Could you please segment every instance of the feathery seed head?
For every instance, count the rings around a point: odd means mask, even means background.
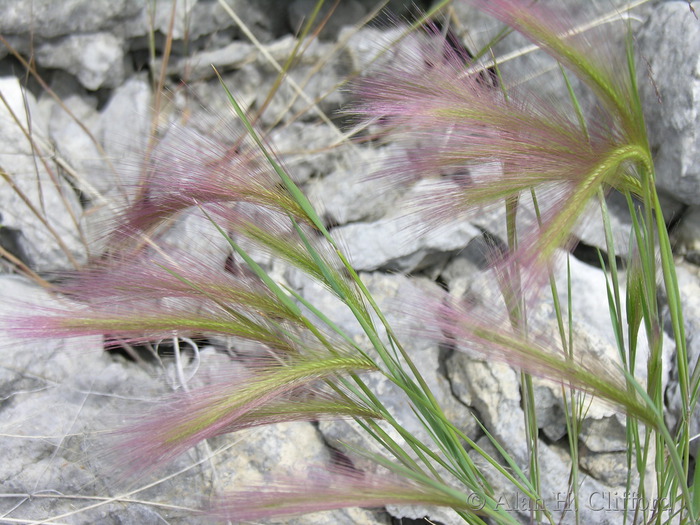
[[[255,426],[277,422],[314,419],[318,417],[380,417],[378,413],[340,393],[330,394],[319,389],[319,381],[332,382],[335,375],[376,369],[374,364],[363,358],[347,356],[325,357],[319,358],[298,358],[281,365],[274,360],[243,373],[237,370],[204,387],[173,396],[139,421],[118,431],[116,435],[119,439],[113,451],[114,457],[130,475],[140,475],[156,469],[205,439]]]
[[[111,237],[113,249],[145,234],[152,235],[162,223],[188,208],[219,204],[246,202],[281,211],[303,222],[308,220],[306,214],[283,186],[278,175],[253,140],[231,126],[206,134],[193,128],[172,124],[165,135],[145,158],[145,164],[142,168],[143,176],[136,199],[122,214],[119,220],[120,224]]]
[[[650,156],[634,83],[629,68],[604,50],[605,42],[589,41],[559,14],[542,6],[519,0],[473,0],[473,4],[521,32],[566,66],[588,86],[598,98],[601,108],[590,118],[581,120],[572,107],[562,107],[526,88],[495,87],[480,75],[437,34],[425,35],[433,44],[424,46],[410,64],[401,63],[372,74],[357,83],[358,103],[353,112],[366,120],[382,122],[388,134],[412,150],[409,162],[399,162],[385,171],[386,176],[401,181],[430,177],[436,178],[435,195],[421,203],[434,221],[489,204],[518,198],[525,192],[546,190],[551,212],[514,257],[522,262],[544,266],[559,248],[570,242],[570,233],[584,212],[587,203],[601,189],[613,188],[638,193],[641,187],[634,166],[650,166]]]
[[[381,507],[392,504],[408,504],[452,507],[463,511],[479,513],[479,509],[470,506],[467,497],[461,497],[416,481],[412,481],[390,474],[373,474],[360,472],[348,467],[337,466],[308,472],[307,476],[293,479],[282,479],[264,487],[253,487],[249,490],[223,494],[209,513],[218,520],[251,521],[359,506],[368,508]]]

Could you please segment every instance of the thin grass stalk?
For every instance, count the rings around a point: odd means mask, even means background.
[[[566,385],[562,384],[561,389],[562,401],[564,410],[571,461],[571,467],[569,487],[569,494],[573,493],[575,523],[580,523],[579,494],[579,443],[580,423],[583,419],[583,415],[580,409],[581,394],[570,385],[567,391]],[[560,337],[562,344],[562,351],[568,360],[573,360],[573,348],[572,321],[569,322],[569,333],[567,337],[559,295],[558,288],[551,266],[548,270],[551,294]],[[571,286],[570,259],[567,253],[567,285],[568,315],[572,316]],[[539,207],[535,206],[536,212],[539,217]]]
[[[674,266],[669,240],[654,183],[653,169],[645,165],[641,170],[644,183],[644,219],[646,224],[653,224],[656,236],[647,236],[647,266],[651,271],[646,277],[651,288],[652,283],[656,284],[656,253],[654,240],[658,239],[664,285],[670,310],[674,336],[677,346],[677,358],[679,373],[679,385],[681,392],[682,412],[675,440],[669,441],[668,430],[664,427],[654,435],[654,444],[656,449],[655,468],[658,492],[675,502],[675,491],[680,487],[686,504],[681,507],[681,512],[688,512],[693,516],[692,500],[689,496],[687,485],[689,466],[688,394],[687,387],[687,353],[685,349],[685,338]],[[646,324],[650,329],[649,338],[651,355],[649,356],[647,393],[659,411],[663,411],[663,393],[661,389],[661,370],[663,344],[660,313],[655,301],[650,304],[652,316]],[[673,461],[671,467],[674,473],[670,485],[664,480],[667,466],[663,458],[662,450],[667,450]]]
[[[302,81],[298,85],[303,90],[309,83],[314,76],[319,73],[328,62],[334,54],[341,50],[344,46],[357,31],[376,17],[390,0],[382,0],[379,4],[374,7],[354,28],[343,35],[326,55],[314,64]],[[356,75],[350,75],[337,83],[328,90],[309,102],[290,118],[291,121],[295,121],[316,107],[332,93],[336,91],[351,80]],[[274,129],[280,122],[284,116],[291,110],[294,103],[300,97],[297,91],[293,96],[279,115],[270,125],[270,129]],[[354,143],[350,141],[348,136],[343,136],[334,146],[344,143],[354,148]],[[299,38],[302,42],[306,35],[302,33]]]
[[[654,426],[657,436],[660,436],[661,446],[658,450],[667,450],[670,463],[670,467],[674,473],[673,479],[679,482],[676,488],[681,491],[681,501],[685,503],[681,509],[681,513],[687,514],[688,523],[696,523],[697,519],[691,504],[692,500],[689,488],[686,482],[688,478],[686,469],[684,471],[683,459],[677,448],[677,442],[671,435],[664,422],[663,409],[659,410],[655,403],[645,390],[624,368],[622,371],[629,378],[637,393],[644,401],[649,409],[655,412],[655,418],[657,422]],[[673,504],[676,502],[675,492],[669,493],[662,485],[657,488],[661,489],[659,493]],[[651,429],[646,431],[651,433]]]
[[[177,0],[171,0],[171,6],[165,43],[161,68],[159,74],[153,87],[155,95],[154,104],[153,116],[150,135],[152,138],[151,145],[154,144],[153,141],[157,135],[158,118],[161,112],[163,89],[164,89],[167,76],[167,68],[172,50],[174,26],[177,12]]]
[[[350,308],[353,312],[382,358],[385,363],[393,370],[392,375],[394,379],[401,388],[408,392],[411,388],[401,384],[408,379],[388,356],[374,329],[370,326],[371,321],[364,311],[348,297],[346,290],[336,285],[334,278],[330,275],[326,266],[306,238],[302,231],[295,222],[297,233],[302,239],[309,254],[313,257],[317,267],[321,270],[326,280]],[[281,294],[280,299],[286,302],[289,298],[275,283],[271,281],[257,264],[228,236],[217,226],[236,252],[241,256],[266,283],[274,289],[276,294]],[[246,126],[258,144],[265,152],[268,158],[272,162],[288,188],[297,188],[279,165],[277,165],[266,150],[249,122],[246,122]],[[298,189],[293,194],[298,192],[301,197],[297,200],[302,208],[308,208],[312,213],[312,220],[322,226],[315,213]],[[242,118],[246,119],[240,107],[236,105],[236,110]],[[432,409],[438,404],[433,399]],[[229,92],[230,99],[235,105],[235,101]],[[457,447],[452,446],[453,450]]]
[[[149,60],[150,64],[156,64],[156,46],[155,25],[155,21],[157,5],[156,0],[150,0],[149,4],[150,4],[148,12],[149,20],[148,42]],[[152,79],[152,88],[154,93],[157,93],[157,82],[155,76]]]
[[[578,402],[581,398],[581,394],[570,384],[568,394],[564,384],[561,384],[561,392],[564,409],[571,462],[571,467],[568,499],[569,495],[573,493],[573,502],[575,523],[580,523],[579,470],[579,443],[580,423],[584,418]],[[569,361],[573,361],[573,309],[571,287],[571,272],[570,257],[567,253],[567,287],[568,337],[564,323],[558,289],[552,266],[548,264],[548,275],[554,310],[562,346],[563,353]],[[585,128],[585,119],[580,111],[580,107],[566,75],[562,68],[562,71],[578,114],[580,123]],[[534,187],[531,191],[531,196],[538,226],[542,228],[542,216]]]
[[[21,260],[2,246],[0,246],[0,256],[11,263],[22,273],[30,278],[43,288],[50,290],[54,288],[54,285],[50,283],[39,275]]]
[[[617,266],[616,255],[611,224],[604,192],[601,187],[598,192],[598,199],[601,211],[604,231],[609,271],[611,282],[611,286],[607,286],[607,277],[606,280],[606,287],[610,296],[609,301],[610,314],[619,353],[623,366],[628,366],[628,359],[624,337],[623,326],[623,318],[622,305],[620,293],[620,283]],[[634,374],[634,368],[629,371]]]
[[[177,0],[171,0],[171,5],[167,31],[165,37],[165,44],[162,55],[161,67],[158,76],[153,78],[153,88],[154,97],[149,138],[144,155],[144,165],[147,165],[149,159],[156,145],[156,140],[160,116],[163,105],[163,98],[167,75],[167,70],[172,51],[174,26],[177,12]],[[155,65],[155,37],[153,28],[155,21],[155,16],[157,8],[157,2],[153,0],[152,4],[151,15],[151,29],[149,32],[149,56],[152,65]],[[144,198],[148,183],[149,172],[143,172],[139,183],[139,187],[135,197],[135,202],[139,202]]]
[[[279,71],[265,99],[256,113],[251,119],[251,123],[255,125],[269,105],[281,86],[283,81],[291,68],[300,50],[302,43],[309,33],[326,0],[317,0],[313,10],[309,15],[302,29],[301,35],[297,37],[294,47]],[[281,112],[280,117],[286,113],[286,110]]]
[[[218,2],[224,10],[234,21],[245,35],[255,46],[272,66],[280,73],[283,69],[281,65],[276,61],[255,36],[227,2],[226,0],[218,0]],[[342,132],[337,128],[333,122],[320,108],[316,103],[314,103],[298,84],[288,75],[283,77],[297,94],[314,109],[314,111],[324,123],[328,125],[332,131],[342,139],[344,139]]]
[[[261,149],[292,195],[309,217],[311,221],[335,248],[335,243],[329,234],[304,195],[298,189],[294,183],[269,153],[239,105],[228,89],[224,86],[230,101],[239,117],[243,120],[248,132]],[[435,412],[445,418],[438,404],[415,366],[403,348],[397,343],[397,339],[380,310],[347,260],[336,247],[336,252],[367,300],[368,300],[386,328],[391,341],[395,344],[418,382],[423,394],[413,402],[418,401],[418,407],[425,406],[421,401],[424,394],[428,405],[428,411],[423,413],[430,420],[434,420]],[[412,382],[408,378],[397,363],[386,351],[365,311],[346,296],[341,296],[353,313],[382,359],[388,367],[392,378],[410,397],[417,392],[416,387],[410,386]],[[451,429],[447,427],[442,429],[443,440],[450,450],[460,458],[460,468],[466,472],[470,472],[474,468],[463,448],[459,443]],[[335,289],[339,293],[344,293],[343,290]],[[317,257],[311,249],[312,256]],[[307,250],[311,247],[307,244]]]
[[[535,492],[539,495],[541,491],[538,445],[539,441],[539,432],[535,407],[534,387],[532,381],[532,376],[525,371],[521,371],[520,376],[523,393],[523,404],[530,470],[530,480],[535,488]],[[503,282],[501,292],[506,302],[511,323],[516,330],[523,330],[527,335],[527,312],[521,288],[520,273],[520,267],[516,260],[512,272],[515,282],[511,284],[516,290],[509,290],[509,283]],[[505,200],[506,225],[509,253],[515,253],[518,249],[517,216],[518,206],[518,196],[511,196]],[[531,501],[531,519],[535,522],[541,522],[541,511],[536,499]],[[496,65],[496,72],[500,80],[499,85],[504,86],[499,69]],[[504,95],[508,100],[507,91],[502,86]]]
[[[619,290],[620,289],[612,230],[604,193],[600,191],[598,195],[604,229],[607,252],[607,265],[600,250],[598,250],[599,260],[604,273],[608,267],[612,285],[606,275],[606,288],[611,321],[616,339],[618,352],[622,365],[631,375],[635,375],[635,361],[632,357],[636,351],[633,341],[629,340],[629,358],[625,348],[625,343],[623,333],[623,327],[622,308]],[[631,477],[632,467],[631,462],[632,452],[639,442],[634,436],[632,432],[637,432],[636,421],[627,415],[626,419],[627,455],[628,470],[626,484],[627,492],[631,487]],[[630,501],[626,498],[624,503],[625,521],[627,520]],[[646,491],[639,487],[642,498],[646,499]],[[640,510],[638,505],[634,510],[636,520]],[[637,300],[630,296],[627,300]],[[645,469],[646,461],[641,466]],[[628,389],[632,389],[632,385],[628,385]],[[644,476],[639,476],[642,481]]]

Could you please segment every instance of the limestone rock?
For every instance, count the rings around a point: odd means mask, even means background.
[[[430,181],[420,181],[405,194],[388,215],[381,219],[370,223],[353,223],[333,229],[332,234],[346,250],[355,269],[365,271],[380,269],[393,271],[412,272],[443,263],[448,255],[452,255],[466,247],[470,241],[481,234],[480,230],[468,222],[465,217],[456,216],[428,228],[420,226],[419,216],[410,214],[414,203],[432,192]]]
[[[71,256],[77,262],[85,257],[84,248],[81,244],[77,225],[81,212],[78,200],[69,185],[57,177],[57,170],[50,162],[45,164],[34,156],[37,152],[23,134],[19,126],[32,133],[36,145],[47,155],[47,125],[41,119],[34,97],[22,89],[17,79],[6,77],[0,79],[0,91],[9,105],[9,109],[3,105],[0,109],[0,166],[12,182],[15,190],[7,180],[0,180],[0,209],[2,213],[2,225],[22,232],[22,237],[26,244],[23,248],[32,263],[32,267],[40,271],[55,270],[69,266]],[[25,198],[33,205],[34,210],[28,207]],[[47,167],[53,171],[48,173]]]
[[[639,53],[648,64],[653,80],[646,76],[647,68],[639,67],[641,96],[644,104],[651,145],[654,150],[658,186],[678,200],[687,204],[700,205],[700,81],[699,77],[700,65],[700,25],[688,8],[688,2],[672,1],[658,4],[650,15],[639,37]]]
[[[117,24],[123,19],[138,15],[144,7],[142,0],[69,0],[58,2],[51,0],[38,0],[30,4],[19,0],[1,0],[0,5],[0,11],[4,14],[0,23],[0,34],[32,34],[43,39],[53,38],[78,33],[91,33],[106,29]]]
[[[123,82],[125,74],[125,60],[122,41],[110,33],[102,32],[101,33],[79,34],[67,36],[57,41],[46,42],[38,47],[36,51],[36,59],[43,67],[62,69],[76,76],[82,85],[91,90],[116,87]]]
[[[388,147],[375,150],[350,151],[345,157],[343,163],[338,165],[324,177],[311,180],[307,186],[307,196],[320,214],[331,225],[342,225],[357,222],[369,222],[378,220],[390,212],[392,207],[407,190],[396,185],[392,185],[379,178],[371,176],[375,167],[398,153],[395,148]]]

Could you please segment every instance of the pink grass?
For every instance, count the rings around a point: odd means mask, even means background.
[[[611,37],[605,34],[606,28],[584,31],[577,31],[576,25],[564,11],[543,3],[526,0],[468,0],[476,7],[500,20],[523,35],[572,71],[596,94],[605,111],[598,114],[607,124],[618,127],[618,131],[633,142],[646,143],[646,133],[643,122],[634,111],[636,97],[632,80],[629,75],[627,65],[619,59],[620,53],[610,47]]]
[[[305,215],[298,205],[282,187],[278,176],[257,146],[251,140],[229,126],[218,133],[205,134],[189,127],[180,127],[173,124],[166,135],[146,157],[145,163],[142,167],[143,179],[140,184],[137,199],[121,214],[118,227],[111,237],[112,244],[119,245],[143,234],[152,234],[160,224],[186,209],[214,203],[246,202],[283,211],[304,220]]]
[[[189,299],[203,303],[225,305],[248,312],[255,311],[290,321],[298,320],[252,272],[236,265],[233,253],[225,260],[219,260],[203,255],[196,256],[178,250],[156,253],[145,253],[129,258],[99,261],[76,274],[69,275],[65,283],[60,286],[60,292],[79,301],[96,305],[105,304],[124,304],[134,301],[161,300],[167,298]]]
[[[646,138],[632,109],[633,89],[626,64],[615,60],[603,44],[594,45],[581,35],[573,36],[573,26],[557,12],[519,0],[473,1],[474,5],[519,30],[569,67],[596,93],[602,105],[583,126],[572,108],[541,97],[537,92],[522,88],[494,87],[477,72],[470,72],[464,58],[447,46],[443,36],[434,33],[424,35],[425,43],[410,59],[374,73],[356,83],[359,101],[353,112],[367,121],[380,122],[386,132],[409,152],[385,168],[381,174],[397,184],[428,178],[435,180],[416,204],[421,212],[415,222],[424,232],[454,218],[511,199],[529,199],[533,188],[544,211],[540,225],[535,223],[520,239],[517,250],[501,260],[501,275],[522,273],[520,293],[531,293],[527,286],[542,283],[557,250],[573,245],[571,233],[582,217],[588,201],[609,188],[638,192],[639,184],[631,164],[640,161]]]
[[[315,419],[323,414],[336,412],[342,417],[378,417],[376,413],[346,397],[323,394],[314,385],[323,380],[330,380],[337,374],[374,369],[374,365],[364,359],[324,357],[313,360],[297,360],[282,366],[269,361],[266,367],[259,366],[254,372],[235,369],[208,385],[167,399],[154,410],[115,434],[115,442],[111,454],[125,475],[132,478],[148,473],[159,468],[203,440],[251,427],[277,422]]]
[[[388,474],[381,475],[359,472],[349,468],[335,467],[329,470],[319,469],[308,473],[306,477],[285,480],[273,481],[270,485],[251,488],[247,490],[222,495],[209,513],[218,521],[231,520],[235,522],[263,520],[272,518],[353,507],[377,508],[392,504],[408,504],[438,506],[446,506],[467,511],[474,510],[469,507],[466,496],[462,499],[432,487]]]

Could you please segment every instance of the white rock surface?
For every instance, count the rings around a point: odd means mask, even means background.
[[[78,261],[85,258],[85,249],[81,244],[76,221],[80,219],[81,212],[78,200],[69,185],[58,177],[58,171],[48,158],[47,125],[40,117],[34,97],[23,89],[15,77],[0,78],[0,91],[8,105],[0,105],[0,166],[12,182],[0,178],[0,210],[2,214],[2,225],[22,232],[22,237],[26,242],[24,249],[33,263],[33,267],[41,271],[53,270],[69,267],[70,261],[66,251]],[[32,136],[44,159],[35,157],[37,151],[20,130],[19,125]],[[63,243],[65,250],[61,248],[57,235]],[[49,228],[53,229],[57,236],[52,235]],[[44,217],[44,223],[38,216]],[[31,203],[32,209],[26,204]]]
[[[653,10],[639,36],[639,52],[647,62],[647,67],[640,67],[640,88],[644,103],[651,144],[655,151],[655,162],[657,174],[657,185],[683,203],[696,205],[700,204],[700,61],[700,26],[690,10],[687,1],[662,2]],[[647,77],[650,70],[653,81]]]
[[[62,69],[76,76],[82,85],[91,90],[116,87],[123,82],[125,74],[125,60],[122,41],[110,33],[103,32],[97,33],[71,35],[54,42],[48,42],[39,46],[36,51],[37,60],[45,67]]]

